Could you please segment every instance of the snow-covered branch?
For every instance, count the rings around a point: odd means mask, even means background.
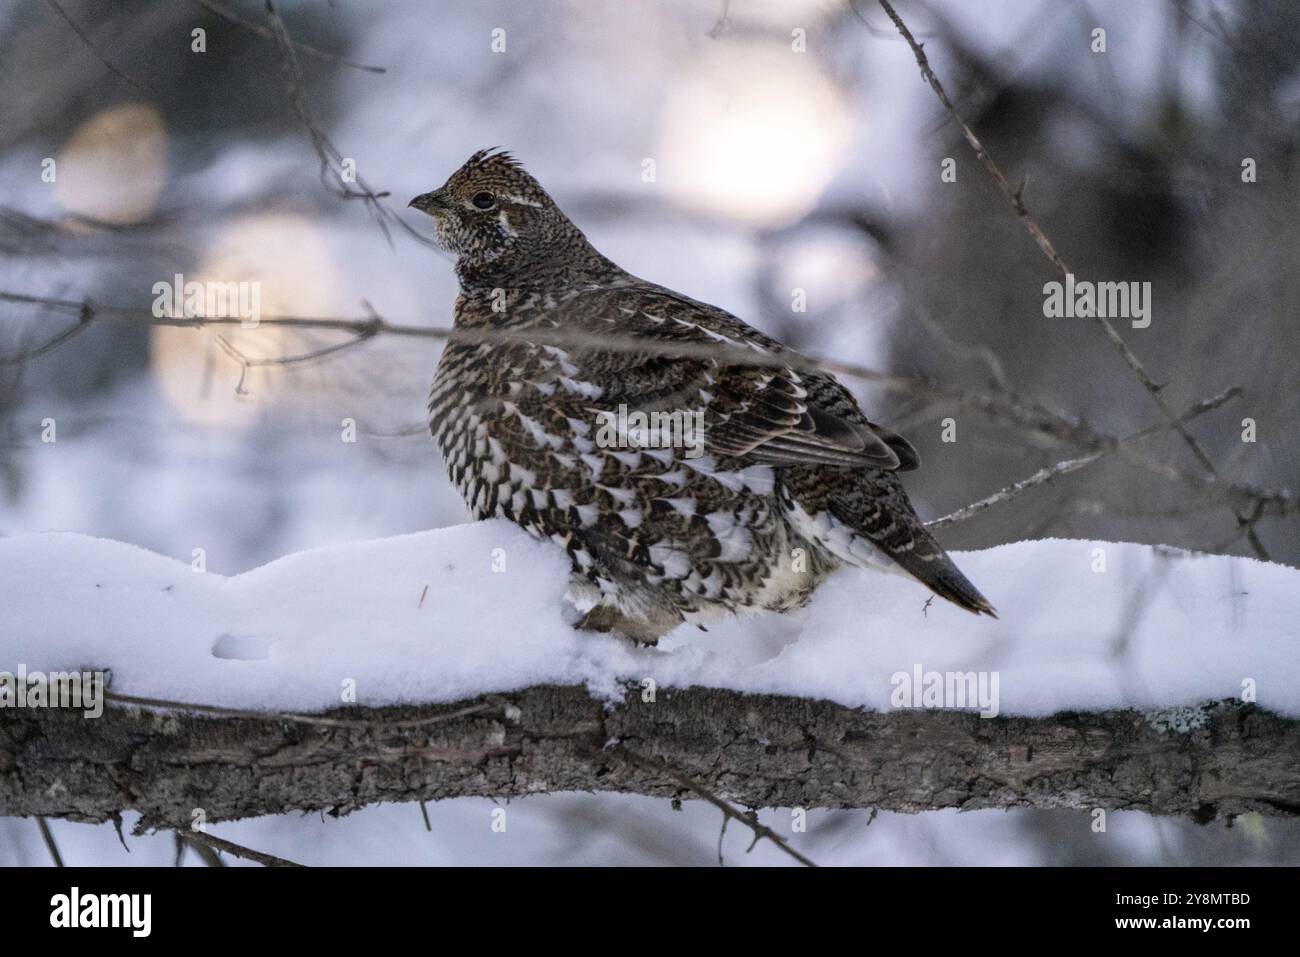
[[[744,806],[822,808],[866,807],[905,811],[1018,807],[1134,809],[1201,820],[1253,811],[1276,815],[1300,815],[1300,723],[1236,701],[1152,714],[1127,710],[984,719],[973,713],[919,710],[871,713],[825,701],[701,688],[662,692],[651,703],[635,688],[615,707],[581,687],[545,686],[439,706],[336,710],[333,725],[267,718],[171,713],[113,704],[98,721],[54,709],[10,712],[0,721],[0,813],[104,821],[129,810],[140,812],[139,828],[189,828],[193,824],[292,811],[343,813],[377,802],[428,800],[469,795],[502,799],[542,792],[591,790],[693,798],[683,779]]]
[[[742,807],[864,807],[895,809],[1010,807],[1125,808],[1204,819],[1249,811],[1300,814],[1300,661],[1292,650],[1300,572],[1280,565],[1129,544],[1058,540],[1019,543],[960,556],[1005,611],[997,621],[928,602],[923,587],[901,576],[842,569],[798,613],[731,618],[701,632],[684,626],[653,648],[638,648],[615,636],[574,631],[577,614],[562,598],[570,568],[562,551],[501,521],[299,553],[235,577],[205,570],[202,548],[187,563],[112,541],[62,533],[0,538],[0,814],[102,820],[132,809],[149,828],[306,809],[350,810],[374,802],[591,790],[721,799]],[[55,673],[110,673],[108,701],[85,692],[80,709],[53,708],[32,693]]]

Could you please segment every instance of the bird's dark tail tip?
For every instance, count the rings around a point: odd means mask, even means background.
[[[942,566],[931,576],[921,579],[923,583],[938,595],[975,614],[984,614],[997,620],[998,616],[995,608],[963,574],[945,556]]]
[[[986,615],[996,619],[998,615],[994,607],[963,574],[936,542],[927,535],[923,542],[930,547],[915,548],[907,552],[894,555],[894,559],[911,575],[937,595],[972,613]]]

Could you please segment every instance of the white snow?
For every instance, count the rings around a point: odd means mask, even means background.
[[[556,546],[535,541],[511,524],[488,522],[299,553],[229,578],[126,544],[68,533],[27,534],[0,540],[0,672],[111,668],[117,693],[213,705],[301,711],[338,706],[350,681],[360,704],[452,700],[544,682],[585,683],[599,694],[614,694],[620,680],[678,687],[698,685],[829,698],[845,705],[889,709],[897,671],[996,673],[1001,713],[1036,715],[1067,708],[1168,707],[1238,696],[1252,685],[1262,707],[1300,715],[1300,570],[1246,559],[1187,554],[1143,545],[1061,540],[1023,542],[956,556],[959,565],[1000,610],[1000,620],[974,617],[937,599],[906,577],[846,568],[820,587],[809,607],[795,614],[737,617],[702,631],[683,626],[651,650],[605,635],[574,632],[574,611],[563,601],[568,562]]]

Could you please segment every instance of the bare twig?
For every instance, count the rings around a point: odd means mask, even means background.
[[[183,840],[197,848],[204,847],[210,850],[223,852],[270,867],[302,867],[303,865],[213,836],[201,831],[178,831],[177,833]]]
[[[726,27],[728,22],[731,0],[721,0],[721,4],[719,13],[715,22],[707,33],[710,39],[717,39],[723,32]]]
[[[79,320],[77,324],[62,331],[40,345],[28,348],[8,356],[0,356],[0,366],[19,365],[50,352],[86,329],[95,317],[96,313],[88,300],[81,304]],[[4,295],[0,293],[0,299],[4,299]]]
[[[959,114],[930,65],[922,45],[914,37],[888,0],[878,1],[912,51],[921,73],[972,149],[1005,196],[1016,216],[1057,271],[1063,277],[1072,272],[1034,218],[1029,213],[1023,198],[1023,186],[1013,187],[981,142]],[[1180,423],[1160,394],[1161,386],[1156,384],[1141,362],[1132,352],[1107,317],[1096,317],[1098,323],[1160,409],[1179,432],[1207,471],[1214,474],[1214,465],[1192,435]]]
[[[258,326],[341,332],[352,336],[347,342],[298,356],[251,359],[235,351],[235,362],[260,365],[292,364],[343,351],[381,335],[438,340],[454,337],[461,342],[522,341],[572,348],[596,348],[719,360],[734,356],[736,364],[750,366],[789,366],[797,370],[850,376],[891,391],[952,403],[1092,452],[1109,451],[1172,482],[1221,491],[1249,514],[1261,502],[1261,515],[1300,513],[1300,495],[1291,490],[1262,488],[1239,482],[1227,483],[1207,475],[1194,475],[1136,453],[1124,440],[1101,433],[1065,414],[1021,399],[1000,389],[988,393],[953,389],[923,377],[897,376],[854,364],[803,357],[787,351],[760,353],[748,348],[719,344],[668,343],[615,335],[597,336],[558,329],[508,329],[464,330],[403,324],[385,319],[372,311],[365,317],[268,316],[260,318]],[[0,301],[59,309],[78,315],[78,325],[62,332],[40,346],[0,358],[0,365],[16,365],[49,351],[98,319],[183,328],[223,327],[246,323],[244,317],[156,316],[150,310],[0,291]],[[1182,419],[1190,419],[1236,395],[1235,389],[1193,407]],[[422,434],[424,424],[392,434]]]
[[[641,354],[718,360],[733,357],[736,365],[790,367],[803,371],[849,375],[877,383],[886,389],[913,388],[927,394],[935,393],[988,405],[1011,404],[993,397],[947,391],[924,380],[889,375],[857,365],[809,359],[787,351],[762,353],[746,347],[719,343],[666,342],[619,335],[596,335],[584,330],[491,328],[483,329],[459,329],[401,324],[384,319],[373,312],[364,318],[304,316],[262,316],[256,324],[260,327],[346,332],[354,339],[328,350],[332,352],[347,349],[379,335],[445,340],[454,336],[458,342],[470,344],[486,342],[525,342],[571,348],[595,348]],[[159,316],[146,309],[84,302],[0,291],[0,301],[43,306],[77,312],[83,325],[98,319],[183,328],[198,328],[243,325],[249,320],[239,316]],[[0,358],[0,362],[14,365],[50,350],[62,340],[58,338],[38,348]],[[285,364],[320,357],[314,353],[299,357],[260,359],[235,358],[250,365]],[[1021,408],[1015,413],[1022,418],[1043,422],[1044,411]]]
[[[176,853],[174,862],[174,866],[179,867],[182,863],[186,849],[193,850],[207,867],[227,867],[226,863],[215,850],[206,844],[187,842],[182,836],[180,832],[173,832]]]
[[[138,92],[145,95],[147,91],[138,83],[115,66],[98,50],[84,31],[66,12],[56,0],[46,0],[47,4],[54,10],[77,35],[91,52],[112,74],[126,83]]]
[[[715,343],[664,342],[641,338],[552,329],[492,328],[477,330],[409,325],[385,320],[372,311],[367,317],[261,316],[258,327],[347,332],[354,338],[331,351],[341,351],[380,335],[443,340],[453,336],[462,343],[515,341],[575,348],[595,348],[652,355],[721,360],[733,356],[737,365],[791,367],[798,371],[845,375],[874,383],[884,389],[946,399],[1004,417],[1019,425],[1030,427],[1063,441],[1087,436],[1078,423],[1042,407],[1022,402],[1011,395],[952,390],[924,378],[892,375],[855,364],[804,357],[788,351],[761,353],[747,347]],[[101,319],[180,328],[200,328],[242,325],[248,321],[240,316],[160,316],[147,309],[98,304],[11,292],[0,291],[0,301],[55,308],[77,313],[82,324]],[[18,364],[48,350],[62,341],[57,339],[39,348],[0,358],[0,363]],[[250,361],[262,364],[285,364],[298,360],[292,356]]]
[[[280,51],[291,103],[307,131],[320,162],[320,174],[322,181],[332,180],[334,192],[346,199],[361,199],[372,213],[386,240],[392,245],[391,225],[395,225],[417,241],[427,246],[438,248],[436,244],[418,232],[388,207],[383,201],[390,193],[372,190],[358,171],[353,178],[358,189],[353,189],[344,173],[342,154],[317,123],[306,89],[304,77],[295,52],[295,44],[271,0],[266,0],[265,7],[269,32],[276,41]]]
[[[226,352],[247,368],[294,365],[311,363],[336,354],[371,338],[376,334],[373,328],[357,332],[352,339],[299,354],[257,358],[247,356],[224,337],[218,337],[218,341]]]
[[[640,754],[621,745],[616,745],[606,751],[620,755],[630,763],[667,776],[683,789],[688,790],[720,810],[724,816],[723,832],[725,833],[725,820],[735,820],[749,828],[755,837],[748,850],[752,850],[759,840],[767,839],[788,855],[805,866],[812,867],[818,866],[813,861],[789,845],[785,837],[759,822],[756,811],[742,811],[667,763],[656,758]],[[719,840],[719,861],[721,864],[721,834]]]
[[[265,39],[276,40],[274,32],[269,28],[252,20],[241,16],[216,0],[194,0],[198,5],[224,20],[248,30]],[[364,64],[327,52],[298,41],[291,41],[296,50],[309,57],[372,73],[382,74],[387,72],[385,67]]]
[[[1013,483],[995,493],[939,518],[926,523],[927,527],[933,530],[947,526],[969,518],[995,505],[1009,500],[1029,489],[1040,485],[1089,465],[1108,454],[1108,450],[1101,450],[1084,456],[1062,461],[1039,470],[1026,478]]]
[[[1078,470],[1138,440],[1169,429],[1169,425],[1161,423],[1130,435],[1108,447],[1103,448],[1084,456],[1062,461],[1039,470],[1033,474],[961,509],[927,523],[927,527],[934,529],[950,525],[968,518],[992,506],[1009,500],[1029,489],[1049,482],[1056,478]],[[1180,421],[1185,422],[1221,406],[1242,394],[1241,387],[1233,387],[1216,396],[1198,402],[1181,417]]]
[[[304,77],[295,52],[295,44],[271,0],[266,0],[267,32],[275,40],[280,51],[292,105],[308,132],[319,159],[322,181],[329,175],[333,180],[335,189],[342,197],[363,199],[377,214],[386,237],[390,237],[378,201],[384,195],[370,189],[358,173],[356,180],[357,189],[352,188],[345,177],[342,166],[344,157],[319,127],[306,92]]]
[[[911,49],[923,78],[929,85],[968,143],[1006,198],[1016,216],[1060,275],[1064,278],[1072,272],[1037,222],[1029,213],[1023,198],[1023,186],[1013,187],[981,142],[956,109],[930,65],[922,44],[916,40],[889,0],[877,1]],[[1162,385],[1158,385],[1107,317],[1096,315],[1095,320],[1174,430],[1178,433],[1201,465],[1212,478],[1217,477],[1215,465],[1185,424],[1174,412],[1161,394]],[[1259,557],[1267,561],[1269,557],[1254,531],[1252,523],[1249,527],[1249,541]],[[1239,522],[1246,520],[1234,509]]]
[[[47,848],[56,867],[63,868],[65,864],[48,823],[46,817],[42,815],[38,815],[36,819],[43,840]]]
[[[306,365],[332,357],[373,337],[375,333],[371,331],[363,331],[355,334],[352,339],[315,349],[306,353],[260,358],[248,357],[224,336],[217,336],[216,342],[223,352],[240,365],[240,376],[235,388],[235,394],[245,396],[249,394],[244,385],[250,370],[254,368],[281,366],[288,367]]]

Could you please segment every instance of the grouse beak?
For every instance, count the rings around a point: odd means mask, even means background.
[[[408,208],[414,208],[420,211],[432,215],[433,208],[445,206],[442,199],[437,190],[429,193],[422,194],[415,197],[408,203]]]

